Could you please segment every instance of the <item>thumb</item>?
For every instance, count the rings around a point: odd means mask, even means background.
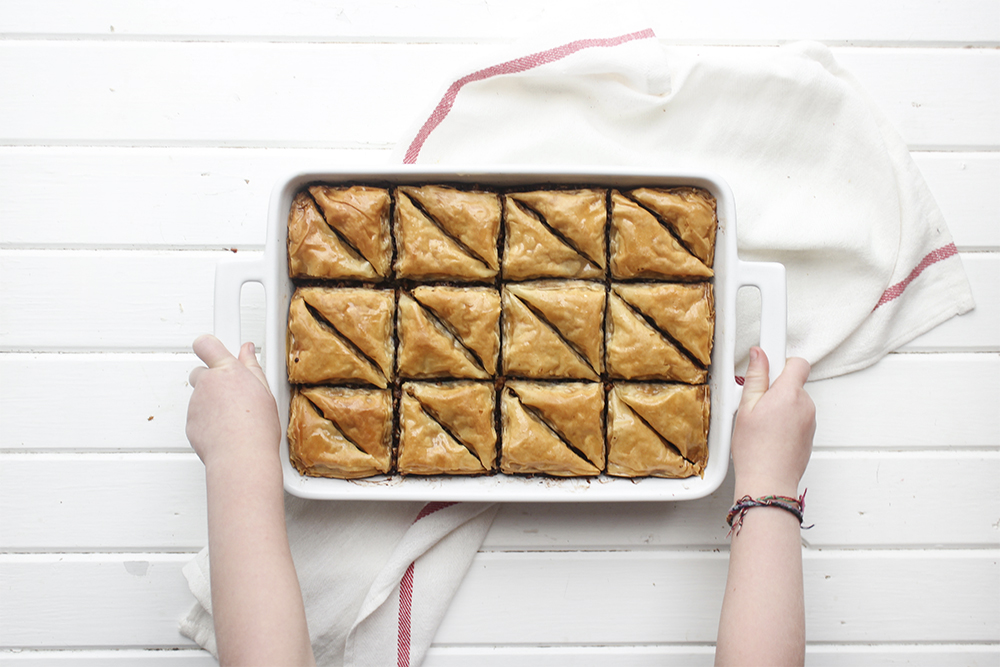
[[[255,354],[255,346],[251,341],[242,346],[239,352],[239,361],[261,381],[265,387],[268,387],[265,374],[258,361]]]
[[[769,385],[769,362],[766,355],[761,348],[755,346],[750,349],[750,361],[745,378],[740,406],[740,410],[752,410],[754,406],[768,389]]]

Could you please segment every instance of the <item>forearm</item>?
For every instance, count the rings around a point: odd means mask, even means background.
[[[741,528],[732,537],[728,575],[716,649],[716,665],[802,665],[804,660],[805,631],[800,528],[799,520],[787,511],[774,507],[756,507],[747,511]],[[765,493],[748,494],[755,498]]]
[[[213,613],[221,664],[273,664],[304,665],[313,664],[301,594],[288,544],[284,515],[282,473],[276,452],[257,455],[260,460],[245,459],[221,465],[214,464],[206,467],[208,498],[209,543]]]

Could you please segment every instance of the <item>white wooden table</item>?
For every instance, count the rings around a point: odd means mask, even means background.
[[[608,5],[670,43],[761,49],[797,39],[823,40],[867,88],[904,136],[946,215],[978,302],[975,312],[945,324],[866,371],[809,386],[820,413],[815,452],[807,474],[811,531],[803,534],[810,664],[996,665],[1000,657],[1000,274],[1000,3],[994,0],[797,3],[791,1],[573,4],[510,1],[410,3],[352,0],[340,3],[185,0],[168,7],[115,0],[9,0],[0,5],[0,662],[7,664],[214,664],[176,630],[193,601],[179,570],[206,542],[203,472],[183,433],[193,337],[211,329],[213,265],[231,252],[261,252],[268,196],[275,179],[289,170],[378,164],[465,63],[479,67],[484,50],[565,13],[578,37],[593,36]],[[503,508],[441,628],[426,665],[710,665],[728,557],[724,521],[732,481],[704,501],[639,505],[510,505]],[[260,344],[262,295],[247,287],[244,329]]]

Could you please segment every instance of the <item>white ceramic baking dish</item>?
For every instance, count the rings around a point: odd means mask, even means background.
[[[288,276],[286,245],[287,217],[294,194],[309,182],[401,184],[431,183],[474,184],[499,187],[588,185],[616,188],[694,186],[709,190],[717,199],[719,221],[714,270],[716,336],[709,377],[712,405],[709,438],[709,459],[703,478],[673,479],[649,478],[634,480],[610,477],[568,479],[498,475],[475,477],[380,477],[363,480],[342,480],[301,476],[290,463],[286,438],[281,444],[285,489],[294,495],[314,499],[461,501],[652,501],[695,499],[708,495],[720,486],[728,471],[732,423],[740,393],[734,374],[735,318],[736,293],[741,286],[756,286],[762,294],[760,343],[770,357],[773,376],[784,366],[786,327],[786,292],[784,266],[780,264],[739,261],[736,246],[736,206],[729,186],[713,174],[639,171],[626,169],[580,168],[540,170],[536,168],[442,169],[417,167],[405,168],[298,173],[281,180],[273,191],[269,208],[266,248],[263,258],[250,260],[234,257],[217,265],[215,292],[215,332],[230,350],[238,350],[240,338],[240,289],[245,282],[261,282],[267,294],[263,367],[278,405],[283,433],[287,427],[290,386],[286,379],[284,346],[288,309],[294,286]]]

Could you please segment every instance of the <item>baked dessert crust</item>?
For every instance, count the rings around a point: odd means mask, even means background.
[[[500,346],[499,327],[501,308],[500,294],[496,289],[475,287],[429,286],[420,286],[413,289],[411,293],[414,299],[437,316],[454,336],[475,356],[477,364],[490,376],[496,373]]]
[[[596,380],[603,368],[601,325],[604,310],[605,294],[603,285],[581,281],[544,281],[540,282],[505,285],[503,293],[504,323],[503,367],[506,374],[534,378],[575,378]]]
[[[686,247],[708,267],[713,267],[717,224],[716,200],[705,190],[684,187],[668,189],[640,188],[629,192],[629,196],[653,211],[673,228]]]
[[[290,304],[286,346],[288,378],[291,383],[311,384],[330,382],[361,382],[384,388],[391,382],[394,352],[392,333],[394,297],[392,291],[361,288],[337,288],[301,287],[294,293]]]
[[[612,291],[609,296],[607,327],[607,346],[606,361],[608,373],[611,377],[629,380],[671,380],[694,384],[704,383],[707,379],[707,370],[700,367],[632,309],[616,292]]]
[[[324,185],[309,186],[309,192],[319,207],[330,230],[335,230],[352,250],[366,260],[379,278],[386,278],[389,274],[391,255],[391,244],[389,224],[391,201],[389,192],[384,189],[365,186],[355,186],[340,188]],[[314,277],[341,277],[321,274]]]
[[[707,440],[709,411],[709,391],[707,385],[691,386],[684,385],[620,384],[612,388],[608,396],[608,459],[607,470],[609,475],[627,477],[649,476],[668,477],[686,477],[703,474],[708,454]]]
[[[292,278],[300,277],[377,279],[378,275],[372,265],[347,244],[332,230],[318,210],[314,201],[308,192],[302,191],[297,194],[292,203],[289,216],[287,241],[289,274]]]
[[[414,202],[418,196],[413,189],[399,188],[397,192],[395,212],[395,227],[397,246],[396,271],[399,278],[417,280],[430,280],[481,281],[493,279],[498,272],[497,262],[490,258],[481,257],[475,248],[488,248],[491,233],[494,252],[499,228],[500,211],[497,203],[495,221],[482,222],[480,227],[463,229],[458,221],[443,217],[439,220],[428,216]],[[455,190],[456,196],[469,194]],[[467,244],[463,239],[471,239],[472,245]],[[490,194],[488,198],[496,199],[496,195]],[[475,231],[476,238],[469,237]],[[408,189],[413,195],[407,194]]]
[[[503,277],[512,280],[521,280],[543,278],[567,278],[594,279],[604,277],[603,255],[592,260],[581,254],[573,244],[562,239],[543,223],[535,213],[528,210],[510,194],[505,199],[505,212],[506,228]]]
[[[714,335],[714,303],[712,285],[708,283],[680,284],[673,283],[656,283],[652,284],[613,284],[613,292],[633,308],[652,320],[659,330],[666,333],[702,364],[707,366],[711,361],[711,354]]]
[[[483,474],[495,470],[497,436],[494,426],[495,391],[489,383],[465,382],[441,384],[410,382],[403,384],[401,394],[398,464],[399,473],[417,475],[454,474]]]
[[[296,390],[291,399],[288,430],[290,460],[303,475],[353,479],[388,473],[391,468],[392,401],[389,390],[362,389],[339,387],[309,387]]]
[[[681,245],[667,229],[648,211],[617,191],[611,191],[612,208],[610,237],[611,253],[611,274],[614,279],[648,278],[653,279],[705,279],[713,276],[713,271]]]
[[[605,229],[607,221],[606,190],[592,189],[580,189],[576,190],[546,190],[512,193],[509,197],[536,213],[546,226],[551,228],[562,237],[585,259],[592,264],[602,269],[605,265]]]
[[[509,382],[503,392],[501,406],[503,437],[500,470],[508,474],[547,474],[555,476],[591,476],[600,474],[604,466],[604,447],[602,431],[603,394],[598,383],[573,383],[550,385],[527,382]]]
[[[445,186],[428,185],[421,187],[400,186],[399,190],[418,203],[423,210],[450,236],[456,239],[496,274],[499,268],[498,243],[501,215],[499,195],[491,192],[465,191]]]
[[[399,339],[398,372],[401,378],[474,378],[485,379],[488,375],[471,352],[427,309],[420,304],[408,293],[400,292],[398,307],[397,330]]]

